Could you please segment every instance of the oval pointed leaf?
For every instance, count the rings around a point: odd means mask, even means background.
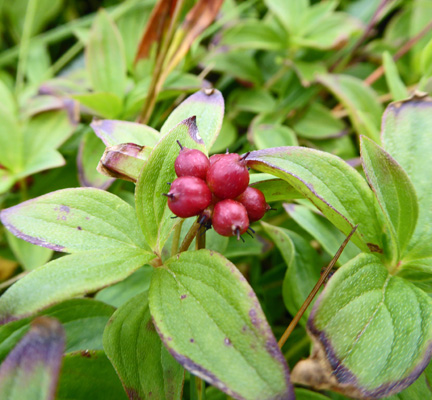
[[[344,235],[320,215],[301,205],[284,203],[283,207],[294,221],[318,241],[318,242],[327,253],[332,256],[336,253],[341,244],[345,239]],[[359,254],[360,250],[353,243],[349,242],[340,256],[337,265],[343,265]]]
[[[104,328],[115,309],[107,304],[89,299],[72,299],[49,308],[37,314],[37,316],[46,316],[56,318],[64,327],[66,336],[65,353],[80,350],[102,350],[102,335]],[[29,317],[7,323],[0,326],[0,363],[18,342],[29,330],[33,317]]]
[[[263,313],[255,293],[235,266],[220,254],[205,250],[183,252],[168,260],[165,265],[155,270],[151,284],[149,298],[151,315],[163,342],[173,356],[187,369],[236,399],[260,400],[281,398],[289,400],[294,398],[287,365]]]
[[[193,116],[196,116],[196,123],[200,134],[208,151],[212,147],[220,131],[224,114],[224,100],[222,95],[217,89],[206,89],[198,92],[189,97],[183,102],[173,111],[165,122],[161,129],[161,134],[165,134],[181,122]]]
[[[137,182],[135,194],[137,215],[142,230],[147,242],[156,253],[160,254],[164,244],[174,226],[179,221],[169,218],[174,216],[168,207],[166,197],[162,196],[169,191],[169,187],[168,182],[172,182],[176,177],[174,167],[174,163],[179,153],[179,147],[176,141],[178,140],[182,145],[188,148],[195,148],[205,152],[205,147],[199,135],[195,121],[195,117],[192,117],[179,124],[163,137],[154,148]]]
[[[419,377],[430,361],[431,355],[432,325],[432,299],[422,291],[406,280],[389,274],[386,267],[373,255],[361,254],[336,272],[315,304],[308,323],[309,330],[314,340],[314,357],[299,363],[293,371],[293,380],[308,384],[307,372],[312,367],[319,368],[314,372],[325,377],[322,381],[323,387],[334,387],[350,396],[365,398],[381,398],[397,393],[407,387]]]
[[[154,254],[136,248],[125,247],[119,248],[98,250],[78,253],[65,256],[55,260],[31,272],[8,289],[0,298],[0,321],[6,321],[28,315],[48,306],[71,298],[93,292],[104,287],[123,280],[144,264],[154,258]]]
[[[153,147],[161,137],[157,131],[149,126],[137,123],[118,120],[94,120],[90,125],[98,137],[103,141],[106,146],[112,146],[125,143],[133,143],[145,146]]]
[[[417,222],[418,212],[418,205],[417,198],[414,187],[408,176],[401,166],[383,149],[366,137],[361,137],[361,151],[363,167],[367,178],[373,190],[386,217],[390,223],[391,228],[396,241],[396,251],[402,255],[414,231]]]
[[[86,399],[99,400],[126,400],[127,398],[120,381],[116,374],[114,369],[103,351],[84,351],[66,355],[64,358],[56,396],[56,400]]]
[[[327,74],[318,76],[318,81],[321,83],[336,96],[346,109],[354,127],[358,134],[363,134],[379,142],[379,128],[381,120],[382,111],[382,107],[377,94],[361,80],[352,76]]]
[[[0,370],[0,396],[3,399],[14,400],[50,400],[54,399],[55,392],[62,360],[64,344],[64,332],[60,323],[54,319],[44,317],[40,317],[33,322],[32,327],[29,332],[17,345],[1,365]]]
[[[101,190],[88,188],[60,190],[25,202],[2,211],[0,217],[2,222],[14,235],[31,243],[50,248],[54,250],[72,253],[79,251],[129,247],[134,248],[139,247],[145,249],[146,245],[138,225],[135,212],[131,206],[113,194]]]
[[[375,213],[375,200],[372,192],[366,182],[357,171],[338,157],[321,151],[299,147],[281,147],[251,152],[247,158],[249,166],[257,170],[269,173],[285,180],[308,199],[339,229],[347,236],[355,224],[360,224],[352,240],[360,248],[365,251],[377,251],[382,252],[381,233],[382,229]]]
[[[418,223],[407,249],[408,254],[405,258],[410,260],[430,258],[432,254],[432,186],[430,182],[430,154],[432,154],[432,100],[419,96],[415,96],[405,101],[392,103],[387,108],[383,118],[383,126],[382,137],[384,148],[404,169],[413,184],[418,197],[419,207]]]
[[[95,91],[108,92],[117,95],[120,99],[123,98],[126,85],[126,59],[123,42],[120,34],[117,28],[106,11],[102,10],[98,13],[91,30],[88,40],[86,51],[86,62],[90,80]]]
[[[150,399],[180,400],[182,395],[184,374],[184,370],[170,354],[160,340],[152,321],[148,304],[148,296],[145,292],[136,296],[118,309],[112,317],[104,332],[104,346],[106,353],[119,374],[125,389],[131,399],[139,398],[143,400]],[[134,342],[134,346],[129,345]]]

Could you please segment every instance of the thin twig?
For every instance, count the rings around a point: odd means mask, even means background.
[[[184,251],[187,251],[194,238],[196,237],[201,226],[196,220],[186,235],[179,249],[178,253],[180,253]]]
[[[1,283],[0,286],[0,290],[2,290],[10,286],[17,281],[25,276],[29,273],[29,271],[25,271],[15,276],[8,280]]]
[[[174,256],[178,251],[179,242],[181,233],[182,227],[184,220],[183,218],[179,223],[175,226],[173,236],[173,240],[171,250],[171,256]]]
[[[282,348],[285,343],[308,307],[316,295],[322,285],[327,278],[332,269],[338,260],[341,254],[355,232],[358,225],[356,225],[352,230],[338,250],[333,258],[321,276],[317,283],[308,296],[295,316],[289,325],[280,339],[278,343],[279,348]]]

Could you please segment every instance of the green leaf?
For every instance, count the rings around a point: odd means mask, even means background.
[[[103,141],[106,146],[112,146],[124,143],[134,143],[143,146],[153,147],[161,137],[156,130],[146,125],[130,122],[118,120],[94,120],[90,125],[98,137]]]
[[[397,262],[403,254],[411,238],[416,226],[418,215],[418,206],[417,197],[413,185],[408,176],[401,166],[384,150],[368,138],[361,137],[361,154],[363,166],[368,180],[390,225],[392,235],[396,241],[395,246],[396,257],[393,261]]]
[[[315,374],[322,374],[323,385],[330,383],[347,396],[379,398],[395,394],[412,384],[423,372],[431,358],[430,345],[432,338],[432,299],[412,284],[403,279],[389,274],[386,267],[373,255],[362,254],[339,269],[330,280],[315,304],[308,323],[308,327],[315,341],[315,353],[317,357],[299,363],[293,372],[293,381],[306,383],[308,369],[316,367]],[[328,368],[319,366],[322,362],[327,363]]]
[[[96,169],[105,150],[105,144],[90,130],[84,134],[81,140],[77,159],[78,175],[81,186],[92,187],[105,190],[109,188],[114,181],[114,179],[101,174]]]
[[[8,169],[14,172],[17,172],[21,170],[24,162],[22,153],[23,139],[22,131],[17,121],[11,113],[7,110],[0,108],[0,118],[1,122],[0,127],[0,154],[1,164]],[[14,141],[10,139],[14,137]]]
[[[282,0],[265,0],[265,3],[267,6],[280,21],[287,31],[294,33],[300,29],[301,29],[301,25],[302,19],[308,11],[309,1],[307,0],[288,1]]]
[[[273,125],[267,124],[263,124],[253,126],[251,130],[252,136],[253,141],[258,149],[264,149],[272,147],[293,146],[297,146],[298,144],[297,139],[294,132],[289,127],[277,124]]]
[[[40,317],[33,322],[31,330],[27,334],[18,344],[1,365],[0,370],[0,396],[3,399],[14,400],[53,400],[54,397],[61,364],[64,345],[64,332],[62,326],[56,320],[44,317]]]
[[[432,76],[432,38],[428,43],[426,47],[424,49],[421,54],[420,64],[421,72],[423,76],[423,78],[428,78]]]
[[[45,265],[34,270],[11,286],[0,298],[0,321],[6,321],[31,314],[48,306],[75,297],[94,292],[102,288],[120,281],[131,275],[134,271],[154,258],[154,254],[141,249],[126,247],[88,251],[64,256],[52,261]]]
[[[127,400],[128,398],[117,375],[108,359],[103,351],[86,351],[67,355],[64,358],[56,396],[56,400],[84,399],[101,400]]]
[[[317,240],[324,250],[332,257],[334,256],[346,237],[344,235],[320,215],[311,211],[305,206],[290,204],[283,204],[285,209],[294,221],[298,224],[313,237]],[[342,265],[344,264],[359,254],[360,250],[350,241],[347,245],[339,258],[338,265]]]
[[[154,271],[149,296],[150,309],[154,322],[163,342],[173,356],[191,373],[204,379],[232,397],[263,400],[276,398],[293,399],[294,395],[289,378],[288,368],[264,315],[254,292],[236,267],[221,255],[207,250],[184,252],[168,260],[165,264]]]
[[[168,182],[172,182],[175,178],[174,163],[179,153],[179,147],[176,141],[189,148],[195,148],[200,150],[206,152],[204,144],[199,135],[195,121],[195,117],[191,117],[177,125],[162,138],[154,148],[138,180],[135,193],[137,214],[139,223],[147,242],[155,253],[160,254],[164,244],[174,226],[177,222],[169,217],[174,216],[168,207],[166,198],[162,194],[167,193],[169,189]]]
[[[352,76],[344,75],[328,75],[319,75],[318,81],[324,85],[329,90],[333,93],[344,106],[357,133],[367,136],[378,142],[379,142],[379,128],[381,120],[382,111],[382,107],[375,92],[361,80]]]
[[[365,181],[356,170],[339,158],[330,154],[307,148],[297,147],[282,147],[251,152],[247,158],[248,165],[254,169],[271,174],[285,180],[309,200],[339,229],[347,236],[355,225],[359,224],[358,228],[352,240],[360,248],[365,251],[382,251],[381,234],[382,229],[375,211],[375,200],[372,192]]]
[[[229,110],[235,109],[237,111],[243,111],[256,113],[273,112],[276,107],[276,102],[275,100],[268,90],[263,89],[259,88],[253,88],[248,90],[242,89],[237,89],[233,91],[230,98]]]
[[[163,399],[170,400],[181,399],[183,388],[184,370],[170,354],[161,341],[153,324],[148,305],[147,292],[138,295],[118,309],[112,317],[104,332],[104,348],[110,360],[116,369],[126,390],[133,398],[148,399]]]
[[[260,257],[272,249],[272,243],[266,239],[259,235],[255,235],[254,238],[245,237],[245,243],[239,241],[234,237],[229,237],[228,245],[224,253],[227,258],[232,259],[238,257]]]
[[[328,108],[319,103],[313,103],[307,110],[297,123],[295,123],[292,128],[298,135],[308,139],[326,139],[338,137],[342,135],[346,132],[346,125],[339,119],[333,116]]]
[[[146,248],[145,242],[138,225],[135,212],[131,206],[113,194],[101,190],[88,188],[78,188],[60,190],[25,202],[13,207],[3,210],[0,215],[1,221],[14,235],[31,243],[50,248],[54,250],[72,253],[82,251],[115,248],[125,248],[136,249],[137,247]]]
[[[34,245],[15,236],[8,231],[6,231],[6,236],[9,246],[22,267],[26,270],[31,270],[36,268],[44,264],[51,259],[53,252],[51,249],[46,248]]]
[[[432,151],[432,119],[431,115],[432,101],[422,97],[416,96],[406,101],[393,103],[388,106],[383,118],[383,141],[385,150],[397,161],[406,172],[414,186],[419,205],[418,223],[407,249],[402,268],[414,264],[416,269],[420,267],[424,271],[429,270],[430,275],[432,271],[432,262],[426,260],[432,258],[432,188],[430,184],[429,167],[429,155]]]
[[[293,32],[295,35],[292,40],[296,45],[304,47],[309,47],[322,50],[336,48],[344,45],[355,32],[361,31],[362,27],[358,20],[342,12],[334,12],[321,19],[318,24],[312,19],[311,27],[309,28],[305,22],[303,32]]]
[[[78,101],[83,106],[89,109],[90,112],[98,116],[105,118],[118,118],[122,110],[122,103],[120,98],[116,94],[108,92],[96,92],[94,93],[82,94],[70,96],[74,99]]]
[[[308,242],[300,236],[291,231],[262,222],[261,223],[267,234],[272,238],[282,255],[287,266],[287,270],[284,279],[282,292],[285,305],[292,316],[296,315],[302,305],[319,279],[321,270],[316,252]],[[307,318],[310,312],[310,307],[305,313],[300,321],[303,326],[306,324]]]
[[[257,20],[244,20],[244,21],[237,23],[226,31],[224,32],[222,40],[220,44],[223,46],[230,46],[230,48],[235,49],[239,48],[244,49],[271,50],[284,50],[287,45],[287,37],[281,37],[278,32],[273,29],[270,25],[266,25],[263,21]]]
[[[105,10],[100,10],[93,24],[88,40],[86,51],[86,62],[90,80],[95,92],[105,92],[115,94],[120,100],[124,96],[126,85],[126,60],[124,48],[122,40],[117,28]]]
[[[401,79],[396,65],[390,53],[387,51],[383,53],[383,66],[384,68],[386,81],[392,95],[394,101],[405,99],[409,97],[408,91],[405,85]]]
[[[95,299],[111,305],[115,307],[119,307],[135,296],[149,289],[152,275],[154,268],[148,265],[144,265],[126,279],[118,283],[100,291],[96,294]]]
[[[250,174],[250,181],[249,185],[258,189],[262,191],[264,195],[267,202],[268,203],[276,201],[287,201],[302,198],[304,197],[291,185],[286,181],[282,179],[276,179],[273,175],[261,173],[262,174]]]
[[[102,350],[102,336],[104,328],[114,311],[114,308],[101,302],[88,299],[73,299],[61,303],[36,314],[36,316],[46,316],[54,318],[61,322],[65,330],[66,337],[65,352],[67,353],[79,350]],[[4,359],[9,352],[23,336],[27,333],[34,318],[29,317],[19,320],[10,322],[0,326],[0,362]]]
[[[236,141],[238,136],[237,129],[233,123],[229,120],[226,117],[223,121],[220,133],[211,148],[211,153],[220,153],[225,151],[229,147]]]
[[[161,129],[161,134],[164,135],[170,131],[180,123],[185,120],[195,116],[199,134],[208,150],[210,149],[216,140],[221,128],[224,114],[224,101],[221,93],[215,89],[207,89],[195,93],[184,101],[173,111],[165,122]]]

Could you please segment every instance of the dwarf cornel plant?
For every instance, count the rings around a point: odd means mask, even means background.
[[[2,223],[15,235],[32,243],[67,254],[34,270],[10,287],[0,299],[0,355],[4,361],[0,370],[0,389],[5,398],[14,393],[24,396],[23,378],[33,387],[53,394],[55,390],[61,354],[88,347],[92,352],[83,353],[94,360],[92,366],[120,398],[126,396],[110,380],[107,364],[112,363],[130,399],[181,399],[186,370],[236,399],[294,399],[293,382],[321,390],[330,389],[355,398],[380,398],[396,394],[411,385],[423,373],[431,358],[432,322],[431,278],[432,258],[431,188],[429,183],[428,156],[432,151],[432,101],[422,95],[390,104],[383,116],[381,144],[361,136],[361,156],[365,177],[337,156],[317,150],[294,146],[254,150],[244,158],[249,168],[272,175],[271,192],[295,190],[315,207],[346,236],[357,227],[339,268],[327,283],[306,319],[301,320],[314,344],[310,357],[297,363],[290,376],[288,366],[253,289],[235,265],[215,249],[217,242],[210,240],[206,245],[199,234],[196,238],[195,249],[189,248],[199,229],[195,221],[188,233],[182,232],[183,219],[173,217],[164,194],[176,177],[174,165],[179,153],[178,143],[206,154],[219,133],[224,113],[223,97],[217,90],[205,90],[194,94],[173,111],[158,134],[144,125],[114,120],[95,121],[92,126],[98,136],[111,145],[134,142],[132,149],[150,147],[147,156],[127,151],[104,165],[110,172],[120,164],[124,175],[136,182],[135,208],[113,194],[94,188],[63,189],[25,202],[0,212]],[[262,222],[264,229],[275,241],[288,265],[288,274],[304,275],[303,281],[285,280],[283,289],[288,309],[295,315],[314,282],[314,274],[308,274],[307,256],[298,258],[305,241],[289,230]],[[150,286],[116,309],[91,299],[74,299],[124,280],[146,263],[152,265]],[[299,206],[285,205],[294,218],[311,218],[310,211]],[[103,343],[93,343],[82,329],[94,330],[104,328]],[[321,395],[299,389],[298,398],[320,399]],[[72,357],[65,360],[78,370],[80,364]],[[33,371],[25,367],[26,363],[37,366]],[[40,373],[50,377],[40,382]]]

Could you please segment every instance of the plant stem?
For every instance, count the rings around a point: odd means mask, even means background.
[[[179,249],[178,253],[188,250],[189,247],[193,240],[196,236],[201,226],[197,221],[191,226],[191,227],[183,241]]]
[[[178,251],[179,244],[182,227],[183,223],[184,223],[184,219],[183,219],[175,226],[173,236],[173,240],[171,248],[171,256],[174,256]]]
[[[317,283],[308,296],[295,316],[280,339],[278,343],[279,348],[282,348],[285,343],[292,332],[314,298],[322,285],[327,278],[332,269],[338,260],[341,254],[356,230],[358,225],[356,225],[344,241],[327,267],[321,276]]]
[[[206,247],[206,230],[204,226],[201,226],[201,229],[198,230],[196,238],[196,250],[203,249]]]
[[[84,47],[84,44],[80,41],[78,41],[63,54],[51,67],[51,75],[54,76],[59,72],[73,59],[79,54]]]
[[[16,80],[16,93],[19,93],[21,91],[24,81],[24,76],[26,68],[29,48],[31,34],[36,11],[37,1],[35,0],[29,0],[27,5],[24,22],[21,40],[18,57],[18,62]]]

